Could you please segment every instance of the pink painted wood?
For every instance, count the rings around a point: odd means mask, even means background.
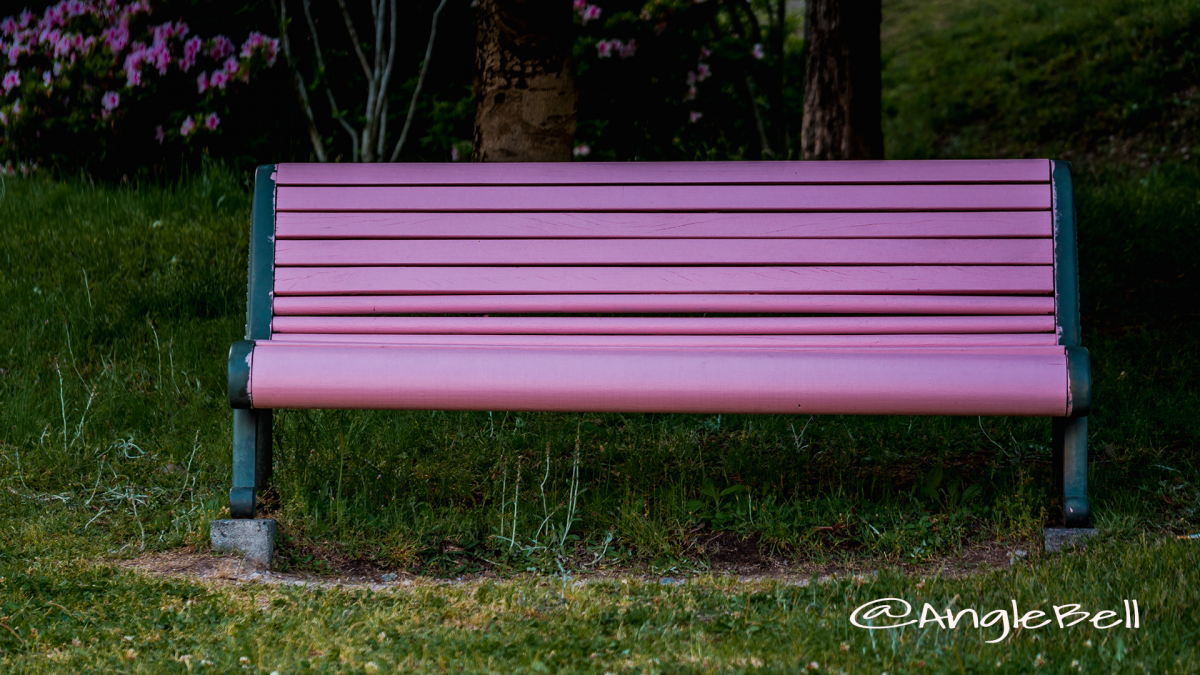
[[[599,267],[431,267],[277,268],[275,276],[275,296],[297,295],[535,293],[878,293],[1045,294],[1053,291],[1053,266],[867,266],[859,267],[645,267],[623,268]]]
[[[694,239],[636,240],[620,239],[596,240],[284,240],[276,243],[276,266],[485,265],[834,265],[946,264],[1053,265],[1053,241],[1048,239],[966,239],[905,240],[789,239],[730,240]]]
[[[1066,415],[1066,356],[1050,355],[902,353],[733,351],[723,350],[554,349],[507,347],[413,347],[402,349],[287,345],[261,341],[255,349],[250,388],[258,408],[332,408],[733,413],[850,414]]]
[[[584,347],[637,347],[669,349],[714,348],[820,349],[945,348],[1043,348],[1061,351],[1056,335],[1043,333],[1001,334],[901,335],[741,335],[719,336],[685,335],[422,335],[303,334],[273,333],[271,341],[284,343],[323,343],[386,345],[416,345]]]
[[[711,185],[488,186],[438,187],[278,186],[276,212],[293,211],[347,212],[373,211],[512,212],[539,211],[691,211],[838,211],[842,212],[1048,210],[1051,206],[1050,185],[1044,184],[898,185],[749,185],[745,186]]]
[[[975,212],[849,213],[333,213],[283,212],[276,215],[276,239],[431,239],[596,238],[707,238],[732,239],[777,238],[965,238],[1052,237],[1052,219],[1050,211]]]
[[[273,318],[272,330],[277,333],[413,334],[484,334],[567,335],[607,334],[620,335],[744,335],[763,334],[796,335],[1007,333],[1049,333],[1055,330],[1054,316],[933,316],[911,317],[723,317],[686,318],[680,317],[322,317],[282,316]]]
[[[392,185],[647,184],[679,183],[692,184],[936,183],[1049,182],[1049,160],[923,160],[919,161],[777,162],[696,162],[461,164],[279,164],[276,179],[278,185]]]
[[[274,314],[282,316],[463,313],[470,314],[534,313],[767,313],[1021,315],[1054,314],[1053,297],[1026,296],[842,295],[653,294],[633,295],[593,294],[587,295],[327,296],[280,296],[274,298]]]

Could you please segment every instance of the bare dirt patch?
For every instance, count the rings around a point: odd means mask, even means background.
[[[576,579],[640,578],[646,581],[682,580],[699,576],[734,578],[740,582],[773,581],[805,585],[814,579],[822,581],[873,575],[884,569],[898,570],[912,578],[950,577],[954,578],[988,573],[1005,568],[1041,551],[1030,542],[989,542],[972,546],[955,555],[940,556],[909,564],[873,559],[849,559],[833,562],[764,555],[755,540],[723,534],[711,538],[702,545],[707,564],[664,572],[645,565],[610,566],[594,571],[574,565],[569,568]],[[155,577],[185,579],[220,584],[264,583],[328,588],[335,586],[378,590],[418,585],[465,583],[529,575],[504,573],[487,564],[470,573],[449,577],[419,573],[413,570],[383,568],[370,561],[340,558],[329,551],[319,551],[323,570],[255,571],[235,556],[188,548],[150,554],[117,562],[118,566]]]

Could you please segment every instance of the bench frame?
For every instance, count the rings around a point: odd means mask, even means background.
[[[250,360],[255,340],[270,340],[273,307],[276,182],[274,164],[257,167],[252,212],[248,269],[247,326],[245,339],[232,344],[228,362],[228,394],[233,413],[233,486],[230,492],[230,510],[232,518],[255,518],[256,505],[255,492],[265,490],[272,473],[272,409],[252,409],[249,392]],[[1071,405],[1069,417],[1052,417],[1052,440],[1055,490],[1063,495],[1063,521],[1068,528],[1088,527],[1090,520],[1090,507],[1087,494],[1087,417],[1091,401],[1090,357],[1081,344],[1076,221],[1071,164],[1057,160],[1051,162],[1051,180],[1054,238],[1055,313],[1058,343],[1066,348]]]

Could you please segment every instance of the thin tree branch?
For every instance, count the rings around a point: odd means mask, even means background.
[[[383,97],[383,108],[380,117],[380,126],[377,144],[376,157],[378,161],[382,161],[385,150],[385,143],[387,128],[387,119],[389,104],[388,97]]]
[[[368,93],[366,109],[368,117],[361,134],[362,152],[360,156],[358,139],[354,144],[354,162],[362,160],[369,161],[373,159],[371,139],[372,131],[369,115],[375,99],[376,85],[368,60],[362,48],[361,42],[347,8],[344,0],[337,0],[356,54],[368,82]]]
[[[441,0],[433,15],[430,35],[425,56],[411,100],[405,123],[399,139],[390,159],[391,163],[397,161],[410,129],[415,112],[416,105],[430,64],[434,45],[438,20],[440,13],[446,4],[447,0]]]
[[[302,0],[302,4],[313,41],[314,49],[318,64],[318,79],[323,83],[331,108],[333,118],[338,121],[350,136],[352,143],[352,161],[357,162],[359,158],[359,141],[357,132],[342,116],[336,103],[331,89],[325,76],[326,68],[314,21],[311,14],[309,0]]]
[[[379,130],[376,141],[376,161],[383,161],[384,150],[388,141],[388,111],[389,103],[388,96],[391,80],[391,67],[396,63],[396,0],[391,0],[391,28],[389,32],[388,57],[383,66],[383,73],[379,80],[379,96],[376,106],[376,117],[379,121]],[[379,14],[385,14],[384,0],[379,0]],[[381,41],[376,48],[377,60],[379,55],[383,53],[383,45]]]
[[[311,143],[318,161],[324,163],[328,161],[323,142],[320,135],[304,81],[300,74],[290,48],[290,41],[287,30],[288,26],[288,21],[286,13],[286,0],[282,0],[277,3],[273,1],[272,6],[279,20],[281,43],[287,64],[292,73],[294,87],[305,116]]]
[[[381,83],[381,91],[385,94],[381,96],[382,106],[382,111],[380,115],[380,128],[378,139],[377,158],[382,160],[385,150],[386,140],[387,117],[389,105],[389,98],[386,94],[389,90],[391,77],[395,60],[397,13],[395,0],[390,0],[391,17],[390,28],[390,45]],[[382,52],[382,48],[377,51]],[[381,0],[381,8],[383,0]]]
[[[355,29],[344,0],[338,0],[344,20],[355,50],[365,75],[369,80],[371,77],[371,72],[367,57],[362,49],[360,40]]]
[[[383,49],[382,49],[386,16],[386,9],[384,6],[384,0],[379,0],[379,5],[376,9],[374,5],[374,0],[368,0],[371,2],[375,25],[375,42],[374,67],[373,71],[377,77],[383,67]]]

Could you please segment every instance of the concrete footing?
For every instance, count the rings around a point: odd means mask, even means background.
[[[218,551],[231,552],[241,555],[249,567],[261,570],[270,569],[274,553],[274,541],[278,526],[274,519],[231,519],[211,521],[210,537],[213,548]]]
[[[1096,535],[1098,530],[1092,528],[1044,528],[1044,551],[1049,552],[1056,552],[1068,548],[1085,546],[1087,539]]]

